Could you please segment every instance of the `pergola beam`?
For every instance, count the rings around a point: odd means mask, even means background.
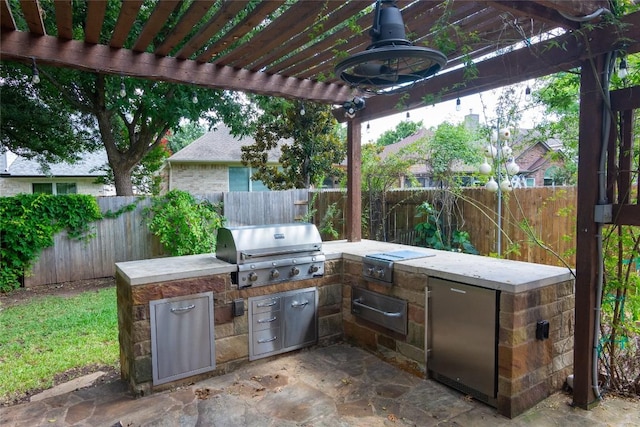
[[[135,53],[129,50],[115,49],[102,45],[89,45],[76,40],[63,41],[51,36],[33,36],[26,32],[3,32],[0,48],[0,59],[15,60],[28,62],[35,57],[40,64],[77,69],[85,71],[137,77],[212,88],[233,90],[314,101],[327,104],[333,104],[342,99],[348,99],[351,95],[351,88],[329,83],[317,83],[310,80],[263,73],[187,60],[181,60],[169,57],[161,57],[148,53]]]

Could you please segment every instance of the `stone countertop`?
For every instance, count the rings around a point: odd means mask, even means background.
[[[235,272],[236,266],[217,259],[213,254],[200,254],[192,255],[149,259],[116,263],[116,272],[126,279],[129,285],[137,285],[182,279]]]
[[[472,285],[514,293],[526,291],[573,279],[572,273],[568,268],[480,256],[462,253],[437,250],[375,241],[363,240],[359,242],[336,241],[323,244],[323,251],[329,259],[340,257],[358,262],[366,255],[397,250],[407,250],[423,252],[429,257],[394,262],[394,270],[425,274],[425,275]]]
[[[514,293],[522,292],[560,282],[573,279],[571,272],[566,268],[479,256],[368,240],[363,240],[359,242],[333,241],[323,243],[323,251],[328,261],[342,258],[360,262],[364,256],[376,253],[404,250],[423,252],[429,257],[401,261],[394,263],[394,269],[398,271],[415,272],[442,279]],[[131,286],[158,282],[236,272],[236,265],[219,260],[212,254],[201,254],[188,256],[160,258],[116,263],[116,270]]]

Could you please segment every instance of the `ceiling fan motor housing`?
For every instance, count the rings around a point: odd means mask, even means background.
[[[390,5],[385,7],[380,7],[380,4],[377,5],[378,10],[376,12],[373,25],[370,31],[371,40],[372,42],[368,49],[381,46],[394,44],[407,45],[411,44],[406,38],[406,33],[404,28],[404,24],[401,13],[393,0]]]

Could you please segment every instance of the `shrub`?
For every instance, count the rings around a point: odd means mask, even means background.
[[[159,238],[164,247],[172,256],[176,256],[214,252],[218,228],[224,225],[225,220],[220,213],[222,207],[218,204],[213,204],[206,200],[199,201],[187,192],[179,190],[172,190],[165,195],[152,198],[152,205],[143,211],[150,231]]]

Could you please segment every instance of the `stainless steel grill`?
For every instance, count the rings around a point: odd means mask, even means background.
[[[325,256],[322,252],[322,243],[320,235],[315,225],[307,223],[293,223],[289,224],[278,224],[231,227],[223,227],[218,230],[216,258],[239,266],[236,273],[232,273],[232,281],[242,288],[252,286],[262,286],[286,281],[301,280],[324,276]]]
[[[406,250],[399,250],[389,252],[372,254],[365,256],[363,260],[363,276],[365,279],[389,285],[393,284],[393,268],[394,262],[426,257],[435,256],[433,252]]]

